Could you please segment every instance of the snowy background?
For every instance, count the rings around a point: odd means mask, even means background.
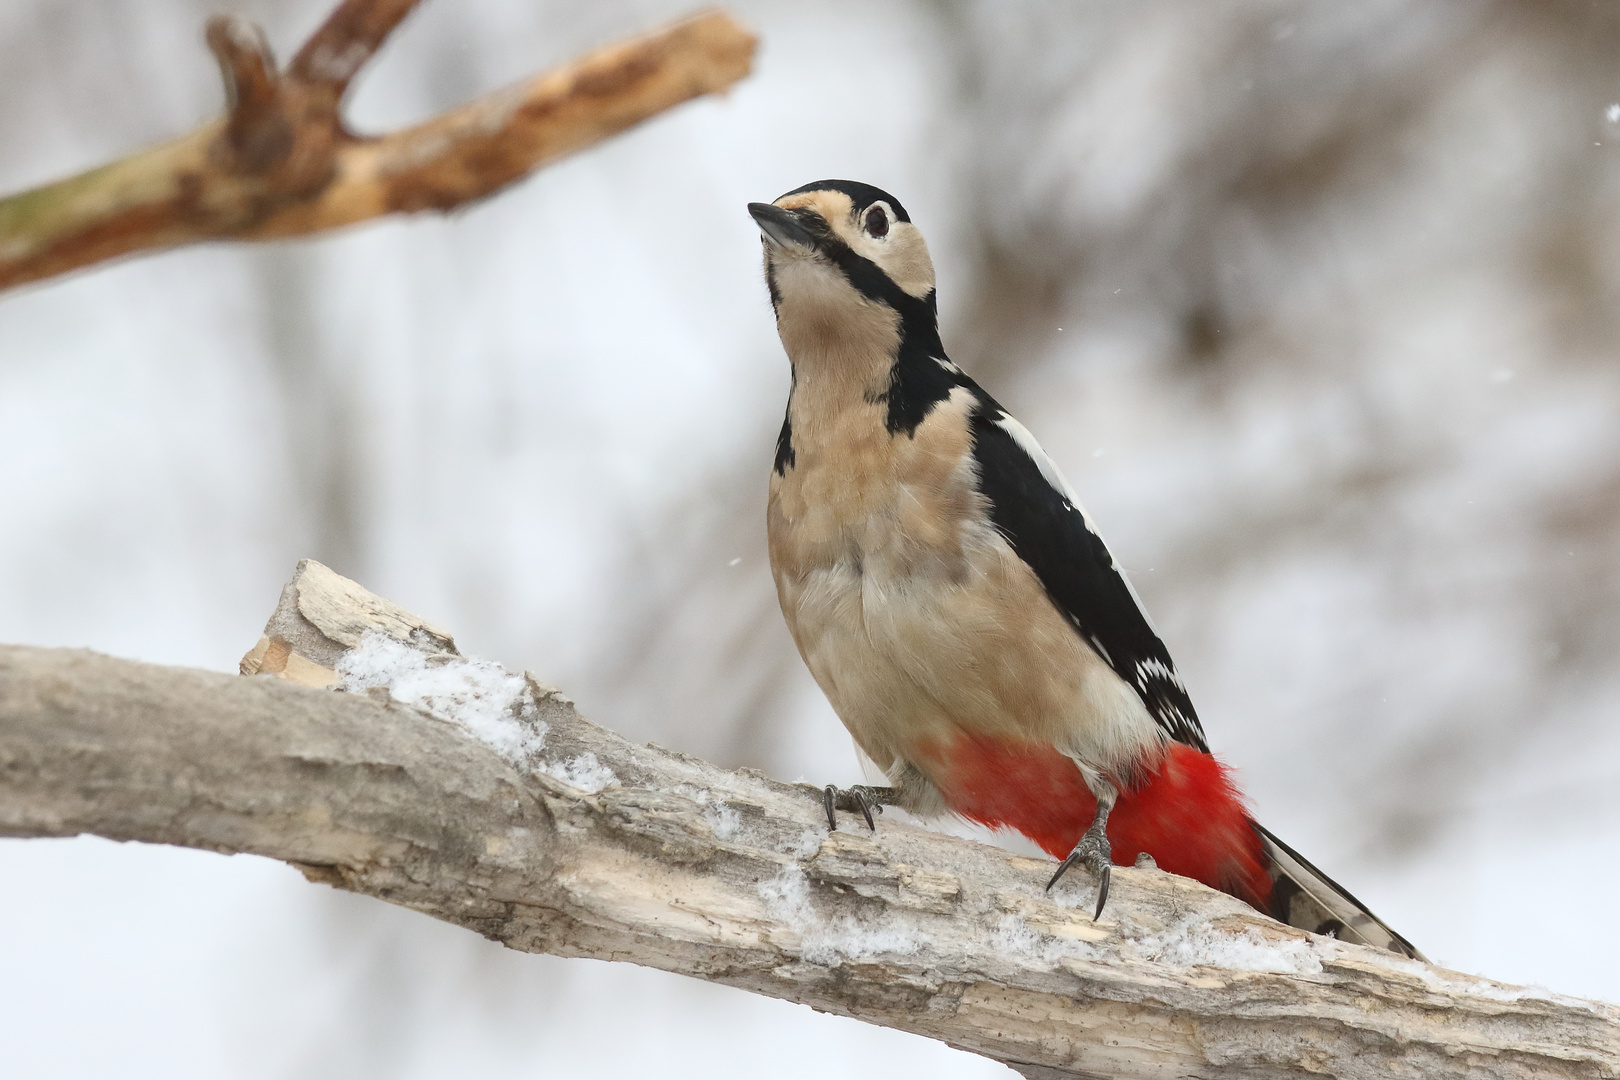
[[[455,632],[463,648],[559,683],[592,718],[636,738],[817,783],[858,778],[850,742],[802,669],[776,611],[763,553],[764,483],[787,386],[745,204],[829,175],[871,181],[899,195],[932,243],[951,354],[1033,428],[1088,500],[1180,660],[1216,750],[1239,769],[1260,817],[1441,962],[1471,972],[1620,1001],[1620,939],[1604,934],[1620,869],[1620,106],[1620,7],[1559,0],[1438,4],[1407,0],[990,0],[793,3],[734,3],[764,37],[756,74],[726,99],[694,103],[452,218],[381,223],[315,242],[192,249],[133,261],[0,297],[0,638],[232,672],[299,557],[313,556]],[[16,1077],[256,1077],[1012,1075],[1001,1067],[910,1037],[631,966],[518,955],[414,914],[313,886],[279,863],[88,839],[0,842],[0,1044]],[[322,17],[331,0],[7,0],[0,4],[0,191],[46,182],[188,129],[220,107],[199,27],[212,9],[259,19],[285,56]],[[429,0],[362,79],[351,116],[373,131],[417,119],[685,9],[663,1]]]

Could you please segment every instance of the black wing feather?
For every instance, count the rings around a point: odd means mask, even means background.
[[[1135,689],[1160,727],[1174,740],[1209,752],[1202,727],[1168,650],[1152,628],[1131,587],[1100,536],[1067,494],[1049,481],[1038,462],[999,421],[1010,418],[995,401],[964,377],[980,401],[974,419],[974,454],[983,493],[991,504],[991,520],[1023,561],[1035,572],[1055,605],[1110,667]]]

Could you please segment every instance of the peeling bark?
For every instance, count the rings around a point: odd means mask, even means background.
[[[1081,879],[1044,894],[1050,864],[888,819],[871,835],[848,816],[829,834],[816,788],[728,770],[655,746],[634,745],[584,720],[558,692],[525,675],[505,712],[533,741],[504,754],[471,734],[452,707],[434,715],[397,700],[402,689],[320,690],[378,640],[417,650],[424,671],[466,665],[448,635],[315,563],[303,563],[244,668],[247,678],[128,662],[81,651],[0,646],[0,835],[105,837],[265,855],[295,864],[311,879],[410,907],[521,950],[628,961],[703,978],[931,1037],[1004,1062],[1031,1077],[1620,1077],[1620,1008],[1514,988],[1284,927],[1204,885],[1151,869],[1118,868],[1105,918],[1090,921],[1091,884]]]

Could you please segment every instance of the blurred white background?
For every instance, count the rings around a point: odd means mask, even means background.
[[[314,242],[183,249],[0,297],[0,638],[229,671],[255,639],[296,559],[310,555],[455,631],[463,648],[558,682],[593,719],[637,738],[786,777],[846,782],[859,776],[849,740],[801,667],[777,613],[763,554],[763,490],[788,383],[744,205],[824,176],[863,179],[895,192],[931,240],[952,356],[1033,428],[1088,500],[1181,662],[1216,750],[1239,769],[1259,816],[1443,964],[1507,980],[1620,1001],[1620,945],[1608,934],[1620,825],[1620,107],[1620,9],[1570,0],[1438,4],[1407,0],[985,0],[792,3],[752,0],[731,7],[763,34],[757,72],[728,98],[689,105],[451,218],[390,221]],[[1011,1076],[1002,1067],[913,1038],[631,966],[524,956],[410,913],[308,884],[279,863],[84,839],[0,842],[0,1045],[16,1077]],[[6,0],[0,7],[0,192],[38,184],[182,132],[219,109],[220,90],[199,29],[212,10],[258,19],[287,56],[332,0]],[[686,9],[663,1],[429,0],[362,79],[350,115],[362,130],[404,124]]]

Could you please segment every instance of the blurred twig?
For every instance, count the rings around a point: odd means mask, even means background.
[[[380,137],[358,137],[344,126],[339,105],[351,80],[418,0],[344,0],[283,71],[278,71],[262,31],[239,17],[214,17],[205,35],[225,78],[228,114],[179,139],[84,174],[0,200],[0,290],[132,253],[215,239],[263,239],[316,233],[395,212],[444,211],[487,196],[538,168],[694,97],[726,90],[749,72],[756,38],[721,11],[706,12],[653,32],[594,51],[554,71],[490,94],[410,128]]]

